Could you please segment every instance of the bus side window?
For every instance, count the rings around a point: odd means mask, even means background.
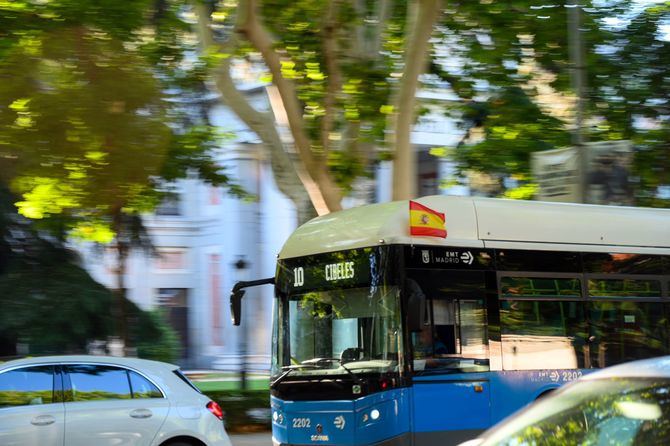
[[[487,324],[485,308],[483,300],[471,299],[458,301],[458,352],[462,357],[471,359],[488,364],[488,341]]]
[[[453,354],[457,353],[456,317],[455,302],[447,300],[433,300],[433,316],[435,337],[446,347],[446,351],[440,352],[442,354]]]
[[[453,354],[457,353],[456,348],[456,342],[455,325],[435,325],[435,334],[436,338],[440,341],[446,346],[446,350],[443,354]]]

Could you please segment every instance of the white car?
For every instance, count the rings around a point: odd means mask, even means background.
[[[223,413],[219,405],[204,395],[182,374],[177,366],[159,362],[138,359],[92,356],[55,356],[23,359],[0,364],[0,445],[7,446],[232,446],[223,426]]]

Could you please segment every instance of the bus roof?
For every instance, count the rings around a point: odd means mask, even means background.
[[[655,254],[670,254],[670,210],[662,209],[609,206],[450,196],[429,196],[413,200],[446,215],[447,238],[409,236],[409,201],[400,201],[362,206],[318,217],[301,226],[288,238],[279,255],[280,259],[386,244],[408,244],[441,246],[605,252],[629,252]]]

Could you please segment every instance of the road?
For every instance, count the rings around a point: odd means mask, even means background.
[[[240,434],[233,434],[229,435],[233,446],[272,446],[271,432],[264,432],[262,433]]]

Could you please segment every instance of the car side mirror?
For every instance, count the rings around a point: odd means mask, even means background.
[[[230,305],[232,321],[234,326],[239,326],[241,321],[241,300],[245,293],[245,291],[240,289],[232,289],[230,297]]]

